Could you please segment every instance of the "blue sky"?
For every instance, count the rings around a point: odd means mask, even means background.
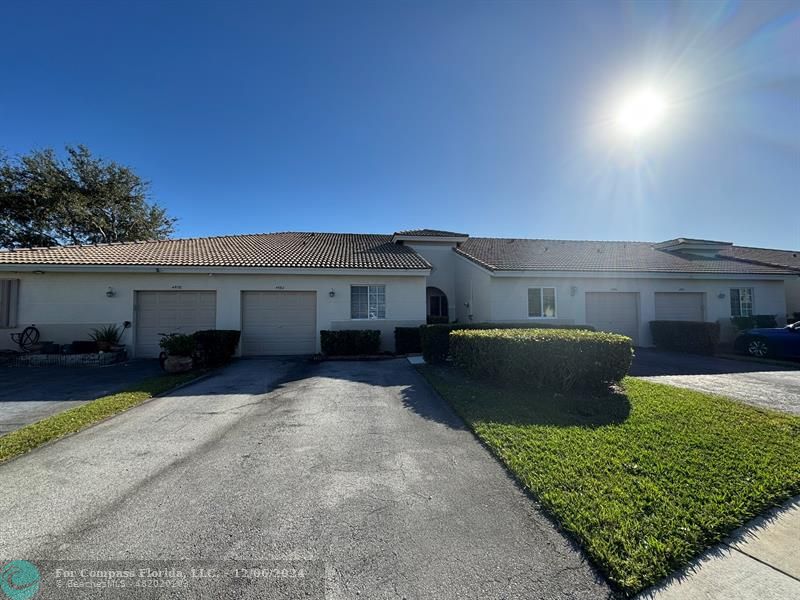
[[[179,236],[294,230],[381,232],[420,227],[452,229],[479,235],[581,239],[662,240],[681,235],[733,241],[740,244],[800,249],[800,2],[478,2],[215,2],[15,1],[5,2],[1,24],[0,147],[10,154],[83,142],[97,154],[125,163],[152,182],[153,198],[179,218]],[[655,86],[671,104],[661,126],[636,141],[624,139],[613,123],[622,96],[643,86]]]

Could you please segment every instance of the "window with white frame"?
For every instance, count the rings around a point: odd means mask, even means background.
[[[386,308],[385,285],[351,285],[351,319],[386,319]]]
[[[556,293],[554,287],[542,287],[540,288],[528,288],[528,316],[531,318],[556,318]]]
[[[752,316],[753,312],[753,288],[732,288],[730,291],[731,315],[733,317],[739,317]]]
[[[13,328],[17,326],[17,319],[19,280],[15,279],[0,279],[0,328]]]

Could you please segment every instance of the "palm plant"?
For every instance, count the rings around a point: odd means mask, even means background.
[[[122,332],[121,328],[113,324],[109,324],[92,330],[90,334],[90,338],[97,343],[99,349],[104,350],[108,350],[113,346],[118,344],[121,338]]]

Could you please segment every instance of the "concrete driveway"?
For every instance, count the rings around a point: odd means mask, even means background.
[[[646,348],[637,348],[631,374],[638,377],[668,384],[731,397],[756,406],[800,414],[800,363],[796,369],[775,366],[744,360],[736,360],[660,351]]]
[[[608,586],[478,442],[406,361],[311,363],[260,359],[235,362],[220,374],[143,405],[71,437],[0,466],[3,492],[0,496],[0,557],[29,559],[43,570],[45,589],[55,589],[57,565],[98,569],[213,566],[217,577],[189,579],[187,590],[172,589],[169,597],[214,598],[605,598],[611,595]],[[120,587],[103,598],[164,597],[163,589],[143,588],[130,597]]]
[[[126,388],[140,380],[161,374],[157,360],[143,360],[103,367],[66,368],[50,367],[0,367],[0,435],[56,413]]]

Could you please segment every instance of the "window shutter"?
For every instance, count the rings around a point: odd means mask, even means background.
[[[0,328],[5,328],[9,327],[9,308],[10,292],[10,280],[0,280]]]
[[[0,328],[12,328],[17,326],[18,300],[19,280],[3,279],[0,282]]]
[[[19,289],[20,279],[9,280],[8,326],[15,329],[18,325]]]
[[[736,317],[741,316],[740,311],[739,289],[732,288],[730,292],[731,316]]]

